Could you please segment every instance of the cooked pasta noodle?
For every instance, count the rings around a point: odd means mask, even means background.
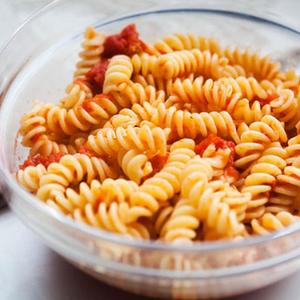
[[[140,153],[136,150],[130,149],[132,150],[121,150],[118,154],[118,161],[120,166],[121,166],[123,171],[128,178],[139,184],[144,177],[152,173],[153,169],[151,163],[148,159],[147,155]]]
[[[261,219],[257,220],[258,219],[253,219],[251,223],[252,228],[254,233],[259,234],[266,234],[273,231],[282,229],[298,221],[299,221],[299,217],[291,214],[287,212],[279,212],[279,213],[275,215],[270,213],[267,213],[263,215]]]
[[[146,151],[150,154],[154,155],[158,153],[165,154],[167,150],[167,138],[170,131],[169,129],[164,129],[158,128],[151,129],[149,126],[145,125],[141,127],[134,127],[130,126],[126,129],[119,127],[115,129],[105,128],[98,131],[96,135],[89,135],[86,145],[89,148],[99,155],[115,156],[119,151],[123,149],[127,150],[134,149],[142,151]]]
[[[49,139],[49,137],[45,135],[43,135],[38,138],[34,143],[30,151],[31,155],[41,154],[45,156],[49,156],[53,153],[57,153],[74,154],[78,152],[83,144],[85,143],[85,138],[76,138],[74,142],[70,143],[62,144],[64,143],[58,143]]]
[[[124,84],[128,84],[131,78],[133,71],[133,66],[131,62],[129,57],[124,55],[116,55],[111,59],[107,69],[105,73],[105,78],[103,86],[103,92],[105,93],[109,93],[109,92],[122,90]]]
[[[105,36],[102,32],[98,32],[92,27],[87,27],[85,34],[85,38],[82,44],[82,50],[79,54],[80,60],[76,65],[76,70],[74,73],[74,78],[79,77],[84,75],[94,66],[99,62],[101,58],[100,56],[103,51],[103,44],[105,40]]]
[[[170,128],[171,130],[170,137],[174,137],[174,135],[180,138],[186,137],[191,138],[195,138],[198,136],[206,137],[210,133],[214,133],[226,138],[230,138],[237,142],[239,139],[234,122],[231,117],[227,112],[212,112],[208,113],[204,112],[198,113],[191,113],[188,111],[179,110],[172,106],[168,109],[165,104],[161,102],[152,105],[149,103],[145,102],[144,105],[134,104],[130,110],[126,109],[120,111],[120,113],[112,117],[112,119],[104,126],[112,128],[123,127],[125,128],[131,125],[139,125],[148,121],[162,128]]]
[[[268,146],[261,156],[253,165],[249,170],[250,174],[246,177],[242,187],[240,188],[244,192],[250,192],[252,195],[252,200],[248,203],[248,207],[246,213],[246,217],[249,221],[254,218],[260,218],[265,212],[265,206],[269,200],[269,195],[272,191],[272,187],[276,182],[277,176],[281,175],[286,165],[285,157],[286,158],[285,152],[282,148],[279,142],[274,142]]]
[[[187,50],[198,49],[202,51],[208,50],[214,53],[221,54],[221,49],[217,41],[213,38],[208,38],[191,34],[184,34],[179,33],[172,35],[168,36],[161,40],[155,43],[154,47],[162,54],[169,53],[175,51]]]
[[[38,166],[29,166],[23,170],[21,168],[17,173],[17,179],[18,183],[24,187],[27,190],[34,193],[38,191],[40,178],[47,172],[45,167],[41,164],[36,165]]]
[[[236,65],[240,65],[246,72],[246,76],[253,76],[259,80],[264,80],[262,79],[270,80],[274,79],[277,74],[279,70],[280,65],[270,60],[269,56],[260,57],[258,53],[247,50],[242,51],[235,47],[228,47],[223,51],[223,55],[228,59],[230,64]]]
[[[80,183],[84,179],[88,183],[94,179],[98,179],[102,181],[106,178],[117,178],[118,174],[117,170],[113,167],[109,166],[105,161],[100,158],[94,157],[90,157],[84,154],[77,154],[71,155],[66,155],[61,158],[59,162],[55,162],[50,164],[47,169],[47,172],[40,177],[39,188],[37,192],[37,196],[42,200],[46,200],[51,198],[51,194],[55,191],[57,186],[61,191],[68,187],[72,184]]]
[[[133,222],[129,222],[133,219],[143,216],[148,216],[147,210],[140,209],[137,207],[129,207],[128,203],[124,202],[120,203],[113,202],[108,205],[105,203],[100,203],[96,209],[90,204],[86,205],[83,211],[79,209],[75,209],[73,214],[73,218],[77,221],[82,223],[86,223],[92,226],[116,233],[121,234],[132,236],[145,239],[149,239],[150,235],[147,233],[147,229],[141,224],[137,225],[139,223]]]
[[[164,91],[159,90],[158,92],[153,86],[147,86],[145,89],[141,84],[137,83],[130,82],[129,84],[124,84],[121,92],[117,92],[115,91],[110,94],[112,95],[114,100],[122,107],[129,107],[134,104],[137,103],[145,103],[143,102],[157,103],[165,100],[165,95]]]
[[[126,202],[129,198],[132,193],[137,190],[138,186],[134,182],[123,179],[115,179],[107,178],[101,183],[97,180],[92,180],[90,184],[83,182],[79,185],[78,191],[68,187],[65,191],[56,190],[52,193],[51,197],[45,201],[51,206],[55,206],[57,210],[72,214],[76,209],[84,210],[87,204],[91,204],[93,207],[97,206],[101,202],[108,204],[115,202],[119,203]]]
[[[177,202],[171,215],[164,227],[164,229],[161,233],[161,238],[168,242],[176,242],[176,243],[189,241],[195,238],[196,234],[195,230],[199,227],[200,223],[197,217],[197,212],[195,208],[190,204],[188,200],[182,199]]]
[[[92,92],[91,90],[83,81],[79,80],[74,80],[72,83],[67,86],[66,90],[66,94],[60,101],[61,106],[67,109],[70,109],[77,106],[81,105],[85,99],[93,98],[92,97]]]
[[[265,146],[264,146],[276,141],[285,142],[287,141],[287,136],[283,126],[277,119],[270,115],[265,115],[260,122],[254,122],[250,125],[248,129],[243,132],[240,137],[240,142],[236,145],[235,150],[239,157],[235,162],[235,166],[238,168],[245,169],[253,162],[259,158],[263,151]]]
[[[194,49],[189,51],[187,50],[178,51],[162,55],[158,58],[155,69],[155,76],[164,78],[169,79],[179,77],[186,76],[193,73],[207,77],[211,77],[215,79],[219,78],[223,75],[225,75],[221,73],[224,72],[224,67],[227,63],[227,60],[221,57],[216,54],[212,54],[208,51],[201,51],[197,49]]]

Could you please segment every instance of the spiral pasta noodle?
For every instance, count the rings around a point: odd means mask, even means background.
[[[72,83],[67,86],[66,90],[66,94],[60,101],[60,105],[65,108],[68,109],[81,105],[85,99],[93,98],[92,97],[92,92],[90,88],[82,81],[78,79],[79,80],[74,80]]]
[[[24,136],[23,143],[26,146],[32,146],[34,142],[42,135],[55,135],[59,137],[74,135],[74,134],[91,131],[95,126],[103,124],[110,116],[118,112],[119,106],[111,100],[109,96],[99,94],[93,98],[85,100],[80,106],[72,108],[68,110],[57,105],[53,104],[47,104],[42,107],[36,106],[33,111],[24,115],[21,121],[21,128],[20,132]]]
[[[210,112],[192,113],[178,109],[172,106],[168,109],[165,104],[161,102],[152,105],[146,102],[142,105],[138,104],[134,104],[130,110],[121,110],[119,114],[115,115],[105,126],[109,128],[123,127],[125,128],[128,126],[133,125],[137,126],[146,121],[148,121],[157,126],[164,128],[171,128],[170,136],[173,137],[174,135],[180,138],[186,137],[191,138],[195,138],[198,136],[206,137],[210,133],[218,134],[223,137],[232,139],[237,142],[239,139],[234,122],[231,117],[226,111],[220,112]]]
[[[267,145],[273,142],[279,141],[283,143],[287,141],[287,136],[283,126],[277,119],[270,115],[266,115],[259,122],[254,122],[241,134],[240,138],[240,142],[236,145],[235,150],[239,157],[235,162],[235,166],[238,168],[245,169],[252,163],[258,159],[262,153],[264,149],[264,145]]]
[[[108,155],[113,156],[121,150],[124,149],[128,150],[133,149],[142,151],[146,151],[150,154],[154,155],[158,153],[165,154],[167,150],[167,138],[170,131],[169,129],[164,129],[158,128],[151,129],[149,126],[145,125],[140,127],[134,127],[130,126],[126,129],[119,127],[116,129],[105,128],[98,131],[96,135],[89,135],[86,145],[89,148],[99,155]]]
[[[142,216],[147,216],[147,214],[143,213],[136,207],[130,208],[128,203],[124,202],[120,203],[113,202],[108,205],[105,203],[100,203],[96,211],[90,203],[86,205],[83,211],[76,209],[73,214],[73,218],[77,221],[82,223],[86,223],[92,226],[116,233],[136,237],[134,238],[149,239],[150,235],[147,230],[143,225],[136,222],[129,222],[130,219],[135,218]],[[126,224],[127,222],[132,224]]]
[[[170,53],[162,55],[158,58],[155,69],[155,76],[160,77],[167,79],[185,76],[193,73],[207,77],[211,77],[216,79],[222,76],[223,68],[227,64],[227,60],[221,57],[216,54],[212,54],[208,51],[201,51],[197,49],[194,49],[189,51],[185,50]]]
[[[124,108],[127,107],[127,108],[136,103],[141,103],[141,104],[145,102],[156,103],[163,102],[165,99],[165,95],[164,91],[158,90],[157,90],[152,86],[147,86],[145,89],[141,84],[137,83],[130,82],[129,84],[124,84],[121,92],[117,92],[115,91],[110,93],[112,96],[115,102],[117,102],[120,106]]]
[[[147,155],[144,154],[132,149],[133,150],[124,150],[119,152],[118,154],[118,158],[119,164],[122,168],[123,171],[128,178],[139,184],[143,178],[152,173],[153,169],[151,163],[148,159]]]
[[[41,164],[40,164],[36,166],[29,166],[23,170],[21,169],[18,171],[16,176],[17,178],[18,183],[24,187],[24,188],[30,192],[37,192],[39,185],[40,178],[46,173],[46,168]]]
[[[134,24],[130,24],[119,33],[107,36],[90,27],[86,30],[74,77],[57,104],[39,102],[21,118],[19,134],[23,145],[29,153],[27,158],[19,167],[15,175],[18,183],[28,192],[33,194],[43,203],[73,221],[132,239],[155,240],[166,243],[181,244],[228,239],[239,240],[280,230],[300,221],[300,78],[295,70],[282,70],[279,63],[257,53],[230,46],[224,47],[213,38],[190,33],[174,33],[152,44],[142,41]],[[157,261],[157,267],[191,271],[196,266],[179,253]],[[140,256],[130,256],[130,251],[108,251],[107,256],[116,255],[125,262],[140,264]],[[245,259],[244,255],[238,252],[229,260],[220,256],[221,266],[234,265],[236,260]],[[211,263],[203,258],[196,267],[205,267]]]
[[[98,32],[92,27],[88,27],[85,32],[85,38],[81,45],[82,50],[79,54],[80,60],[76,65],[76,70],[74,73],[74,78],[80,77],[84,75],[94,66],[99,62],[101,58],[101,54],[103,50],[103,44],[105,40],[105,36],[102,32]]]
[[[281,175],[286,165],[286,161],[285,160],[286,156],[279,142],[274,142],[268,146],[261,156],[249,170],[250,174],[246,177],[243,185],[241,189],[244,192],[250,192],[252,195],[252,200],[248,204],[246,215],[246,219],[260,218],[264,214],[266,209],[265,205],[269,202],[269,195],[272,190],[272,186],[275,184],[277,176]]]
[[[266,234],[273,231],[282,229],[298,221],[299,221],[299,217],[293,215],[287,212],[279,212],[279,213],[275,215],[270,213],[267,213],[263,215],[261,219],[257,220],[257,219],[252,220],[251,225],[254,232],[254,233],[262,235],[262,234]]]
[[[90,157],[84,154],[77,153],[73,155],[66,155],[61,158],[59,162],[55,162],[50,164],[47,169],[47,172],[40,177],[39,188],[37,192],[37,196],[41,199],[46,200],[51,197],[51,195],[56,189],[63,190],[72,184],[80,183],[84,178],[88,183],[95,179],[99,178],[102,182],[106,178],[117,178],[118,173],[115,168],[111,167],[103,160],[99,158],[95,157]]]
[[[131,77],[133,72],[133,66],[129,57],[124,55],[116,55],[111,59],[105,74],[105,78],[103,86],[103,91],[104,93],[108,93],[113,91],[117,91],[122,89],[123,85],[129,83]]]
[[[266,99],[273,90],[270,88],[258,83],[254,78],[239,77],[235,79],[231,78],[222,78],[213,82],[212,78],[205,81],[201,75],[193,80],[187,78],[183,80],[176,79],[171,88],[171,94],[175,99],[172,101],[192,103],[196,105],[199,110],[218,111],[226,110],[237,120],[242,120],[249,124],[255,121],[259,121],[264,115],[271,114],[272,106],[268,103],[261,103],[260,101],[256,100],[252,102],[253,98],[261,97],[262,100]],[[254,88],[250,84],[252,81]],[[249,98],[244,98],[246,96]]]
[[[74,140],[75,141],[64,143],[58,143],[54,141],[53,141],[46,135],[42,135],[35,141],[31,148],[30,153],[32,155],[41,154],[45,156],[48,156],[54,153],[74,154],[80,151],[81,146],[85,143],[86,139],[83,137],[79,137]]]
[[[146,76],[155,73],[155,71],[157,60],[158,59],[157,56],[146,54],[148,53],[144,53],[140,55],[136,54],[131,58],[131,61],[133,69],[133,74],[141,74],[142,76]]]
[[[202,51],[208,50],[214,53],[221,54],[221,48],[217,41],[213,38],[207,38],[202,36],[198,36],[193,34],[186,34],[176,33],[176,34],[168,36],[161,40],[155,43],[154,47],[162,54],[169,53],[175,51],[187,50],[198,49]]]
[[[165,225],[162,233],[162,239],[168,242],[173,242],[177,243],[189,241],[195,238],[196,234],[195,230],[199,227],[200,223],[196,215],[197,213],[196,209],[190,204],[188,200],[182,199],[177,202],[177,203],[169,219]]]
[[[259,80],[264,79],[270,80],[274,79],[278,72],[280,66],[279,63],[272,62],[268,56],[260,57],[258,53],[252,52],[248,50],[242,51],[235,47],[228,47],[223,51],[223,55],[228,59],[230,64],[242,66],[246,72],[248,76],[253,76]]]
[[[46,200],[46,203],[50,206],[55,207],[57,211],[65,212],[71,215],[77,209],[83,212],[87,204],[93,205],[93,207],[97,206],[101,202],[105,203],[108,205],[114,202],[119,203],[126,202],[129,198],[132,193],[137,190],[138,186],[133,182],[128,180],[122,179],[118,179],[114,180],[110,178],[106,178],[102,183],[99,181],[94,179],[89,184],[85,182],[80,183],[78,192],[74,189],[69,187],[64,191],[56,190],[52,193],[52,197]]]

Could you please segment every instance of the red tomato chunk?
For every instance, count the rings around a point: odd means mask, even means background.
[[[86,75],[86,79],[88,83],[91,87],[92,91],[94,95],[102,92],[103,85],[105,77],[105,73],[107,69],[109,63],[107,59],[103,59],[105,60],[102,60],[93,67]]]
[[[124,28],[120,33],[108,36],[104,43],[104,50],[102,54],[103,57],[110,58],[115,55],[124,54],[130,56],[143,52],[147,48],[143,41],[139,39],[139,35],[136,29],[135,24],[130,24]]]
[[[33,156],[29,155],[27,159],[19,168],[22,170],[29,166],[38,166],[36,165],[41,164],[43,165],[47,168],[51,163],[55,162],[59,162],[61,158],[66,154],[64,153],[53,153],[48,156],[44,156],[39,154]]]

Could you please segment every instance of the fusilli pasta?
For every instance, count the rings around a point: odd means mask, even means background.
[[[20,132],[23,146],[28,147],[29,156],[17,171],[16,178],[19,184],[46,204],[71,220],[103,230],[139,239],[155,239],[168,243],[192,243],[198,241],[226,239],[243,239],[256,234],[265,234],[282,229],[300,220],[300,77],[294,70],[282,71],[279,63],[257,53],[232,47],[223,47],[213,38],[177,33],[166,37],[152,45],[141,40],[134,24],[125,27],[120,33],[107,36],[90,27],[86,31],[73,80],[58,103],[39,103],[21,118]],[[180,254],[158,261],[156,266],[189,270],[194,266]],[[141,259],[126,254],[125,260],[139,264]],[[209,262],[200,261],[202,268]],[[228,261],[221,264],[227,266]]]

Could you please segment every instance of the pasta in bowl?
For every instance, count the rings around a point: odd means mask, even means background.
[[[252,276],[265,277],[265,272],[297,257],[299,218],[298,214],[299,164],[298,154],[299,90],[299,78],[295,70],[282,68],[277,60],[233,43],[227,43],[199,30],[170,31],[153,41],[138,30],[146,25],[130,19],[112,30],[90,26],[86,29],[72,80],[57,102],[40,102],[20,113],[19,147],[28,149],[29,154],[20,160],[15,176],[19,185],[36,197],[30,195],[13,183],[27,200],[11,201],[11,207],[24,218],[55,250],[92,275],[123,288],[154,296],[153,287],[158,287],[156,296],[193,297],[213,297],[236,294],[267,284],[279,279],[292,271],[291,265],[283,272],[259,284],[256,280],[250,285]],[[241,283],[241,273],[245,282],[235,289],[226,287],[231,280]],[[216,283],[223,288],[214,295]],[[209,281],[208,274],[214,278],[215,282]],[[136,286],[143,280],[145,287]]]
[[[298,158],[299,137],[293,129],[300,121],[298,94],[299,78],[293,70],[287,72],[280,70],[279,64],[268,57],[236,47],[222,48],[215,39],[196,35],[179,33],[170,35],[152,45],[142,41],[134,24],[129,24],[118,33],[107,36],[91,27],[87,27],[73,81],[66,90],[66,94],[58,104],[40,104],[22,117],[20,133],[23,137],[23,145],[30,147],[31,154],[17,173],[18,182],[48,205],[79,222],[116,233],[144,239],[159,239],[163,241],[184,243],[193,241],[246,237],[252,234],[264,234],[283,228],[300,220],[295,200],[299,186],[300,162]],[[288,74],[292,74],[294,82],[287,81]]]

